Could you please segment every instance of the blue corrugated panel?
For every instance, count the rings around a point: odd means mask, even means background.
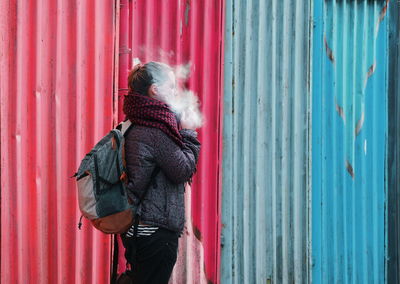
[[[387,26],[386,13],[388,1],[314,1],[314,16],[315,26],[313,40],[313,165],[312,249],[313,253],[313,283],[385,283],[385,178],[387,127]]]
[[[309,79],[309,38],[309,28],[310,6],[309,1],[297,0],[250,1],[226,0],[225,78],[224,95],[224,142],[222,215],[223,227],[221,270],[221,283],[307,283],[309,279],[308,253],[309,165],[309,110],[310,104]]]

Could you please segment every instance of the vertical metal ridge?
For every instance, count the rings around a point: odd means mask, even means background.
[[[307,251],[307,232],[302,229],[308,227],[307,216],[307,208],[305,198],[307,185],[305,156],[307,136],[307,110],[309,106],[307,102],[309,72],[307,56],[308,52],[308,34],[302,30],[309,28],[308,13],[308,2],[295,4],[292,0],[264,2],[255,0],[247,2],[233,0],[227,2],[226,17],[232,28],[226,32],[225,54],[225,103],[228,97],[230,103],[224,104],[224,148],[234,155],[224,154],[223,181],[223,226],[222,233],[224,241],[221,265],[223,283],[270,283],[289,283],[293,282],[306,283],[308,279],[306,267]],[[229,188],[231,178],[234,182],[233,189]]]
[[[257,38],[259,47],[255,56],[258,58],[257,73],[256,100],[257,106],[257,122],[256,126],[259,130],[256,136],[256,148],[255,155],[261,159],[255,158],[255,169],[256,182],[255,189],[256,193],[255,198],[256,202],[255,206],[256,208],[254,216],[267,216],[265,208],[270,208],[270,202],[265,202],[266,198],[265,189],[267,185],[263,177],[263,169],[268,168],[268,159],[264,150],[267,146],[268,148],[265,128],[259,127],[265,121],[268,119],[267,101],[261,93],[265,88],[266,84],[266,71],[263,67],[266,61],[266,54],[262,51],[265,50],[267,45],[266,40],[267,28],[266,5],[265,1],[258,1],[258,7],[254,7],[259,13],[259,18]],[[255,251],[254,264],[255,268],[254,275],[261,275],[262,278],[266,279],[268,275],[263,266],[267,261],[265,254],[255,246],[252,247]],[[267,225],[268,221],[265,221],[256,223],[255,238],[255,243],[259,244],[260,247],[267,247],[267,236],[266,232],[268,231]]]
[[[253,46],[250,46],[245,49],[243,61],[244,65],[244,76],[245,80],[243,86],[243,93],[247,92],[252,96],[242,96],[241,105],[240,107],[243,108],[243,115],[239,121],[240,127],[239,131],[243,134],[242,159],[241,163],[243,166],[241,169],[243,175],[242,179],[243,185],[243,201],[241,205],[243,212],[242,222],[243,240],[243,250],[247,252],[243,254],[243,283],[250,283],[253,277],[252,272],[252,262],[251,231],[249,228],[249,223],[246,221],[252,219],[250,206],[251,198],[251,194],[250,190],[254,190],[250,167],[251,161],[251,152],[249,151],[251,135],[251,128],[246,126],[246,121],[252,121],[251,110],[254,98],[253,94],[254,78],[251,83],[248,79],[251,74],[252,61],[253,50]],[[244,20],[247,22],[251,21],[255,22],[252,12],[252,0],[242,3],[244,4],[242,8]],[[246,25],[244,27],[244,43],[254,40],[252,37],[256,24],[254,26]],[[247,184],[250,186],[245,186]]]
[[[312,142],[312,160],[311,164],[312,168],[322,168],[323,164],[323,160],[318,158],[322,153],[322,144],[319,137],[323,135],[323,126],[319,123],[317,121],[322,119],[322,107],[319,108],[315,106],[318,105],[323,106],[322,96],[315,95],[315,93],[320,94],[324,92],[323,85],[318,82],[318,75],[325,71],[324,70],[322,62],[324,57],[324,47],[323,43],[325,22],[324,21],[324,4],[322,1],[318,1],[313,4],[313,18],[315,23],[312,27],[311,31],[313,40],[311,52],[312,62],[312,70],[311,74],[312,80],[311,84],[312,102],[312,113],[311,117],[312,123]],[[322,192],[319,190],[314,190],[311,194],[311,201],[312,211],[310,215],[311,221],[311,227],[312,233],[310,242],[313,250],[310,263],[310,267],[312,267],[312,272],[309,279],[314,283],[320,283],[322,280],[322,262],[320,261],[321,255],[317,255],[314,250],[321,251],[322,243],[322,230],[316,232],[312,229],[316,226],[322,227],[323,225],[321,216],[322,212],[322,206],[321,202],[322,198]],[[315,179],[313,175],[311,181],[313,187],[318,189],[322,187],[323,171],[321,171],[321,178]]]
[[[398,79],[400,75],[400,58],[399,54],[400,50],[399,42],[400,38],[400,5],[394,5],[392,1],[389,5],[388,17],[390,22],[389,27],[389,45],[388,49],[389,55],[389,65],[387,77],[388,79],[388,92],[389,96],[388,111],[388,120],[389,130],[387,150],[387,180],[388,188],[386,224],[387,236],[385,240],[386,245],[386,254],[387,258],[385,271],[388,283],[398,283],[400,279],[399,275],[400,271],[400,253],[399,246],[400,238],[399,229],[400,225],[399,218],[399,209],[400,185],[398,182],[398,174],[400,171],[400,133],[397,128],[400,124],[400,91]]]
[[[233,162],[235,154],[233,143],[226,143],[226,139],[234,140],[234,133],[228,130],[233,129],[234,121],[233,113],[235,112],[233,98],[235,79],[235,73],[233,61],[233,36],[235,31],[233,11],[234,7],[231,0],[225,0],[225,23],[224,63],[224,76],[223,80],[224,84],[224,93],[223,98],[224,114],[222,134],[223,138],[222,167],[223,171],[222,178],[223,191],[226,186],[233,191],[237,188],[233,187],[236,184],[234,180],[235,170]],[[221,223],[222,221],[221,254],[227,249],[229,252],[229,257],[223,258],[222,254],[221,259],[220,276],[222,284],[226,279],[230,279],[230,274],[232,270],[237,271],[236,263],[234,257],[234,242],[233,231],[226,232],[225,226],[230,223],[235,224],[233,209],[235,203],[233,194],[227,195],[222,192]],[[225,115],[226,110],[230,111],[230,115]],[[228,174],[225,174],[225,170],[228,170]],[[231,281],[231,283],[236,283],[236,281]],[[229,206],[225,206],[226,202]],[[225,58],[230,58],[226,61]]]
[[[275,281],[279,275],[279,269],[281,268],[278,257],[278,243],[277,234],[278,236],[276,214],[279,210],[277,199],[277,189],[279,188],[277,185],[277,176],[276,157],[278,145],[276,136],[279,120],[276,119],[277,105],[277,99],[275,94],[277,93],[277,76],[278,58],[280,59],[276,54],[278,47],[279,39],[278,41],[277,34],[278,26],[277,21],[278,17],[277,13],[279,1],[272,1],[272,13],[270,19],[272,23],[271,42],[271,67],[270,65],[271,73],[271,97],[267,99],[271,100],[271,179],[271,196],[272,210],[270,213],[272,221],[272,228],[271,232],[272,246],[267,246],[267,252],[269,247],[272,254],[271,266],[273,266],[267,270],[267,276],[270,281]]]

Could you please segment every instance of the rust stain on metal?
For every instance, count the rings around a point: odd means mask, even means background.
[[[375,32],[375,36],[377,36],[379,29],[380,24],[384,19],[386,15],[389,2],[389,0],[386,0],[384,7],[382,8],[379,15],[378,20],[376,24]]]
[[[373,63],[369,68],[368,70],[367,77],[368,78],[372,76],[372,75],[375,71],[376,67],[376,63]]]
[[[386,2],[384,6],[381,10],[380,14],[379,15],[378,23],[382,22],[384,18],[386,15],[389,2],[389,0],[386,0]]]
[[[375,62],[369,67],[366,78],[365,77],[364,88],[364,90],[367,84],[368,79],[372,76],[375,71],[376,67],[376,62]]]
[[[188,26],[189,20],[190,3],[190,1],[189,0],[186,2],[185,13],[184,17],[185,19],[185,26]]]
[[[363,110],[361,117],[357,123],[356,125],[355,132],[355,136],[357,136],[360,132],[362,128],[364,122],[365,114],[364,116],[364,112]]]
[[[336,97],[335,99],[335,106],[336,110],[341,118],[343,119],[344,124],[346,123],[346,119],[345,114],[343,109],[337,102]]]
[[[324,36],[324,42],[326,50],[327,55],[329,59],[332,63],[335,63],[335,60],[332,49],[329,46],[326,39],[326,36]]]
[[[200,230],[195,226],[193,226],[193,232],[196,238],[201,242],[202,240],[202,236]]]
[[[352,166],[348,160],[346,160],[346,168],[349,174],[350,174],[353,179],[354,179],[354,171]]]

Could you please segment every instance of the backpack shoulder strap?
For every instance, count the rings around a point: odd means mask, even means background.
[[[124,122],[123,122],[121,130],[121,131],[124,136],[131,127],[132,125],[132,123],[129,119],[127,120]]]
[[[119,122],[118,126],[115,128],[121,131],[123,136],[124,134],[125,136],[125,132],[126,134],[129,128],[130,129],[132,125],[132,123],[128,118],[127,120],[120,123]]]

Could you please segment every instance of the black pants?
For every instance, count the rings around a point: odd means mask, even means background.
[[[178,233],[166,229],[160,228],[150,236],[142,236],[135,238],[127,238],[122,235],[121,236],[126,251],[125,256],[127,260],[131,265],[133,270],[133,278],[135,284],[143,284],[147,283],[158,284],[168,283],[170,277],[177,258],[178,242]],[[135,244],[136,246],[136,257],[133,252]]]

